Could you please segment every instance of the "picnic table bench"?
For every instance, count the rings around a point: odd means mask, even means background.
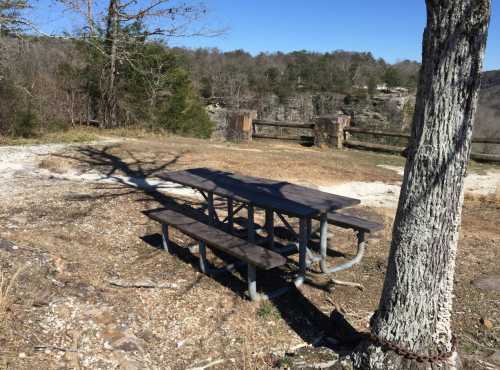
[[[263,251],[285,253],[274,246],[274,215],[278,216],[286,227],[295,237],[298,242],[294,249],[299,251],[299,269],[294,285],[299,286],[303,283],[307,266],[314,262],[320,262],[321,272],[330,273],[346,269],[359,262],[363,256],[366,247],[365,234],[374,232],[383,228],[383,225],[354,216],[338,213],[340,209],[361,203],[358,199],[341,196],[282,181],[271,180],[204,168],[196,168],[187,170],[159,173],[158,178],[198,190],[206,200],[210,225],[198,224],[195,229],[201,232],[193,236],[201,242],[208,243],[219,250],[228,249],[239,255],[235,257],[248,263],[250,279],[255,274],[255,268],[273,268],[266,265],[259,265],[257,260],[250,260],[251,256],[275,256],[280,254],[263,254]],[[357,231],[358,249],[355,257],[351,260],[334,267],[330,267],[326,264],[328,224],[344,228],[349,228]],[[206,240],[208,234],[226,241],[231,235],[231,243],[238,243],[234,233],[234,217],[244,206],[247,210],[247,244],[240,244],[248,246],[250,255],[242,253],[241,248],[228,248],[233,244],[223,245],[215,239]],[[265,210],[265,229],[267,233],[267,250],[255,244],[256,229],[254,218],[254,206]],[[320,255],[315,255],[308,247],[312,231],[312,220],[320,220]],[[174,219],[183,215],[168,213],[169,217],[165,218],[167,214],[163,214],[163,222],[158,215],[156,220],[165,224],[184,228],[186,233],[192,232],[192,228],[187,229],[181,222]],[[221,221],[214,205],[214,194],[227,200],[227,217]],[[299,218],[298,234],[284,216]],[[226,232],[216,229],[223,224]],[[251,291],[249,279],[249,293],[254,294],[256,290]],[[188,221],[184,217],[179,220]],[[185,224],[193,223],[193,219]]]
[[[175,228],[199,242],[199,265],[202,272],[210,275],[212,272],[208,265],[206,257],[206,246],[223,252],[247,264],[247,271],[248,293],[251,299],[254,301],[269,297],[265,295],[257,293],[256,280],[256,268],[264,270],[269,270],[284,265],[287,261],[285,257],[271,250],[248,242],[214,227],[186,216],[178,212],[167,209],[161,210],[153,210],[145,211],[144,214],[154,220],[162,224],[162,237],[164,249],[171,252],[169,245],[169,226]],[[283,289],[276,292],[271,295],[275,296],[284,291]]]

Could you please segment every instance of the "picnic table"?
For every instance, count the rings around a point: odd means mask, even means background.
[[[229,232],[233,232],[234,224],[234,215],[243,208],[247,207],[247,237],[249,242],[255,242],[255,234],[254,207],[264,209],[266,217],[265,228],[268,235],[267,241],[270,248],[274,250],[274,213],[278,216],[286,227],[298,238],[299,263],[299,271],[294,283],[297,287],[303,283],[308,262],[319,261],[323,272],[327,273],[345,268],[355,263],[358,256],[354,260],[331,269],[326,266],[327,246],[327,230],[329,219],[334,220],[342,216],[331,213],[343,208],[359,204],[360,200],[328,193],[283,181],[277,181],[206,168],[195,168],[186,170],[158,173],[158,178],[192,188],[199,191],[206,200],[210,224],[225,224]],[[312,219],[320,220],[320,255],[314,255],[308,247],[312,229]],[[214,206],[214,195],[227,199],[227,217],[221,221]],[[299,218],[299,229],[298,234],[284,216]],[[370,227],[363,224],[364,220],[357,219],[363,226]],[[364,239],[364,232],[361,232],[361,238]],[[235,208],[235,203],[239,203],[239,207]],[[341,222],[349,222],[342,218]],[[364,240],[357,241],[364,244]]]

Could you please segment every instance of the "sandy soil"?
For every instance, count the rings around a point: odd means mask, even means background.
[[[5,281],[9,281],[21,269],[3,301],[8,303],[6,312],[0,314],[0,368],[27,369],[186,369],[212,364],[211,369],[263,369],[271,367],[287,352],[318,341],[322,337],[328,316],[334,307],[339,308],[355,328],[365,330],[378,301],[385,271],[395,204],[401,176],[397,172],[403,165],[401,158],[353,151],[335,152],[271,143],[236,145],[177,138],[161,140],[131,140],[90,145],[0,148],[0,264]],[[385,223],[385,229],[375,237],[361,265],[334,277],[363,284],[364,292],[351,287],[330,287],[327,280],[314,265],[304,287],[270,303],[251,303],[243,297],[245,286],[241,274],[211,278],[198,273],[195,256],[180,246],[174,256],[160,250],[159,226],[141,215],[141,210],[153,208],[166,203],[203,209],[202,201],[190,191],[160,182],[154,176],[159,170],[204,166],[294,182],[360,197],[363,205],[347,211]],[[466,197],[457,268],[454,329],[460,340],[460,351],[467,369],[495,368],[494,352],[500,348],[500,291],[478,288],[470,282],[500,275],[498,264],[500,235],[496,220],[500,217],[500,205],[493,192],[498,169],[486,167],[471,172],[472,196]],[[335,264],[353,256],[355,243],[353,233],[334,229],[335,239],[331,243],[331,263]],[[286,283],[296,267],[294,256],[284,269],[259,276],[262,290]],[[174,240],[179,246],[190,245],[189,238],[174,232]],[[114,285],[116,280],[146,287],[125,288]],[[209,259],[218,266],[224,261],[211,253]]]
[[[367,181],[361,182],[357,181],[355,182],[348,182],[332,186],[320,186],[319,189],[323,191],[361,199],[364,205],[372,207],[397,208],[400,191],[401,181],[394,184],[390,184],[378,181]],[[485,173],[477,173],[471,172],[466,176],[465,183],[465,196],[471,198],[479,197],[490,198],[500,197],[500,170],[490,170]],[[393,171],[402,177],[404,173],[404,167],[385,165],[379,165],[379,167]]]

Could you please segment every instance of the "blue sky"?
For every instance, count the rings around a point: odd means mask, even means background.
[[[381,1],[367,0],[249,0],[205,0],[210,11],[204,22],[207,26],[214,28],[228,27],[228,31],[222,36],[215,38],[189,38],[172,40],[169,44],[193,47],[216,47],[224,51],[238,49],[243,49],[255,54],[262,52],[305,50],[326,52],[340,49],[355,51],[370,51],[376,58],[381,57],[392,63],[404,59],[420,60],[422,35],[426,17],[424,0],[385,0]],[[57,8],[49,6],[50,0],[39,0],[35,14],[41,28],[48,32],[71,31],[70,25],[72,21],[68,14],[61,14]],[[486,54],[485,70],[500,69],[500,1],[493,0],[493,11]]]

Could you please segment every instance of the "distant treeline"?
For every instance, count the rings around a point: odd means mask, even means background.
[[[344,51],[336,51],[329,53],[319,53],[304,51],[297,51],[289,53],[263,53],[253,56],[242,50],[222,52],[217,49],[173,49],[177,54],[185,55],[193,81],[200,95],[206,99],[218,100],[223,104],[238,108],[247,100],[264,95],[274,94],[283,99],[301,92],[337,92],[347,94],[359,89],[366,90],[372,95],[381,84],[390,87],[400,86],[412,89],[416,88],[420,65],[412,61],[404,61],[390,65],[382,59],[375,59],[371,53],[364,53]]]
[[[116,106],[116,120],[105,117],[110,95],[106,88],[109,84],[109,60],[99,50],[107,48],[104,40],[96,39],[90,40],[0,36],[0,135],[28,136],[81,124],[90,124],[108,127],[139,125],[150,128],[161,128],[181,134],[208,137],[213,127],[204,108],[205,104],[216,102],[234,110],[243,107],[247,101],[275,93],[281,100],[300,92],[339,92],[347,94],[360,89],[372,94],[382,84],[412,88],[416,86],[419,64],[407,60],[391,65],[380,59],[375,59],[371,54],[340,51],[329,53],[298,52],[251,55],[243,51],[223,52],[216,49],[198,49],[168,48],[163,43],[151,42],[134,36],[135,29],[131,28],[126,32],[134,42],[121,42],[120,59],[116,65],[113,99],[112,103]]]
[[[113,103],[116,107],[116,119],[112,121],[106,115],[110,97],[107,89],[109,78],[106,72],[109,62],[105,54],[99,52],[100,45],[91,45],[86,41],[43,38],[24,38],[0,37],[0,134],[26,137],[50,131],[65,129],[80,124],[90,124],[106,128],[140,125],[151,129],[162,128],[181,134],[205,137],[210,136],[213,126],[208,117],[203,102],[192,85],[189,72],[181,57],[161,44],[135,41],[123,55],[129,61],[120,59],[116,65],[116,77],[114,85]]]

